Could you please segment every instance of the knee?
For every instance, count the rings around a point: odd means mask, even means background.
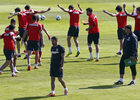
[[[60,82],[64,81],[62,79],[58,78],[58,81]]]

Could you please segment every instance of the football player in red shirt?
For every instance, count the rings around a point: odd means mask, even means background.
[[[1,36],[0,34],[0,39],[4,38],[3,39],[4,43],[4,54],[6,58],[6,62],[1,66],[0,67],[0,74],[2,74],[2,70],[5,69],[9,64],[10,66],[10,68],[12,72],[12,77],[18,76],[18,74],[17,76],[13,70],[13,65],[14,67],[13,62],[13,57],[15,49],[15,41],[16,43],[15,37],[16,39],[14,32],[15,26],[13,25],[9,25],[9,32],[5,33],[4,32]],[[17,38],[19,38],[18,36]]]
[[[65,12],[69,13],[70,17],[70,25],[67,37],[67,42],[69,50],[69,53],[65,56],[67,57],[72,54],[71,47],[71,38],[73,37],[75,44],[77,48],[77,53],[75,57],[78,57],[80,53],[78,40],[77,39],[79,35],[79,22],[80,14],[83,14],[83,11],[81,7],[80,8],[80,4],[78,4],[78,6],[80,10],[81,11],[74,9],[74,6],[72,5],[71,4],[68,8],[69,10],[63,8],[59,5],[56,5]]]
[[[125,34],[124,30],[127,23],[127,14],[126,16],[125,12],[122,11],[122,8],[119,4],[116,8],[117,13],[114,14],[110,13],[105,10],[103,10],[103,12],[113,17],[116,17],[117,18],[118,28],[117,32],[118,34],[118,38],[120,41],[120,51],[117,53],[115,54],[121,55],[122,54],[123,42],[123,41]]]
[[[88,45],[90,54],[90,58],[86,60],[90,61],[93,60],[92,47],[91,45],[93,40],[96,48],[96,61],[99,61],[99,31],[97,17],[96,15],[92,13],[92,8],[88,8],[86,9],[87,13],[87,17],[88,15],[89,17],[88,23],[84,22],[83,25],[89,25],[89,27],[85,30],[88,31]]]
[[[42,45],[44,48],[44,43],[43,36],[42,31],[41,33],[42,28],[41,24],[37,22],[37,18],[36,15],[33,15],[32,20],[33,18],[33,23],[28,24],[22,40],[22,44],[23,43],[25,38],[28,32],[29,36],[29,39],[27,44],[27,48],[28,58],[27,56],[28,60],[27,58],[28,62],[28,71],[32,70],[31,69],[30,61],[32,49],[33,50],[34,48],[35,52],[35,65],[34,69],[38,69],[37,63],[38,61],[38,53],[40,42],[40,38],[42,41]]]

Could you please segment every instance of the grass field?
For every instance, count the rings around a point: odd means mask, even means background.
[[[136,3],[136,6],[140,6],[140,1],[138,0],[77,0],[0,0],[0,33],[2,34],[5,28],[9,23],[10,20],[8,20],[9,12],[12,12],[14,8],[19,7],[23,9],[26,4],[30,4],[31,8],[37,10],[41,10],[49,8],[47,7],[52,7],[52,10],[50,12],[43,14],[46,16],[46,20],[39,22],[44,24],[51,36],[57,36],[59,39],[59,43],[65,47],[66,53],[68,52],[67,44],[66,39],[67,33],[69,26],[69,15],[60,10],[56,5],[59,4],[63,7],[67,8],[70,4],[74,5],[77,10],[78,8],[76,3],[80,3],[82,8],[85,10],[87,7],[91,7],[98,18],[100,33],[100,61],[98,62],[93,61],[89,62],[85,60],[89,57],[87,42],[87,33],[85,30],[87,26],[82,26],[82,21],[89,19],[84,11],[84,14],[80,16],[80,32],[79,41],[81,53],[79,57],[77,58],[74,57],[76,53],[76,48],[72,40],[72,49],[73,55],[65,59],[64,70],[64,80],[66,81],[69,92],[68,96],[63,96],[63,89],[60,83],[56,79],[56,87],[55,91],[56,93],[56,97],[47,97],[45,96],[51,92],[50,84],[49,70],[50,68],[50,61],[51,51],[50,53],[51,43],[45,34],[44,36],[46,45],[43,49],[42,62],[43,66],[42,66],[37,70],[33,70],[34,64],[34,54],[31,61],[32,67],[32,71],[28,72],[27,69],[27,61],[22,58],[26,55],[22,52],[22,57],[17,59],[17,69],[22,73],[18,73],[19,77],[12,78],[9,67],[8,67],[3,71],[3,75],[0,76],[0,100],[134,100],[140,100],[139,92],[140,94],[140,76],[139,72],[140,72],[139,64],[137,65],[137,69],[138,73],[135,86],[126,86],[131,80],[131,73],[129,68],[126,68],[126,74],[124,80],[124,85],[118,86],[112,84],[119,79],[119,62],[121,56],[117,56],[116,53],[119,49],[119,42],[117,39],[117,25],[116,18],[113,18],[103,13],[102,10],[105,9],[110,12],[115,13],[115,7],[124,3],[126,3],[128,12],[132,12],[132,5]],[[5,58],[3,54],[3,40],[0,40],[0,66],[5,62]],[[128,24],[130,24],[134,27],[134,19],[128,17]],[[58,14],[63,18],[59,21],[56,21],[55,18]],[[96,56],[95,49],[93,45],[94,58]],[[24,49],[24,47],[21,47],[21,53]],[[15,26],[18,27],[18,24]],[[18,18],[14,17],[16,19]]]

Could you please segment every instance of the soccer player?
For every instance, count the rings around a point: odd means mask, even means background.
[[[135,20],[135,25],[134,34],[138,37],[138,41],[140,41],[140,7],[137,7],[136,11],[136,15],[135,12],[135,5],[133,5],[133,12],[134,13],[130,14],[126,11],[126,4],[123,5],[124,9],[124,10],[127,15],[128,16],[133,17]]]
[[[18,74],[17,76],[13,70],[13,66],[14,68],[13,63],[13,57],[15,49],[15,41],[16,43],[14,31],[15,27],[14,25],[9,25],[9,32],[5,33],[4,32],[1,36],[0,34],[0,39],[4,38],[3,39],[4,43],[4,54],[6,58],[6,62],[1,66],[0,67],[0,74],[2,74],[2,70],[5,69],[9,64],[10,66],[10,68],[12,73],[12,77],[18,76]]]
[[[137,50],[138,48],[138,43],[137,36],[132,32],[132,28],[131,25],[126,25],[125,28],[126,37],[125,37],[123,45],[123,54],[121,58],[119,67],[120,69],[120,80],[114,83],[117,85],[122,84],[123,84],[123,78],[125,71],[125,65],[124,60],[130,58],[130,60],[133,60],[135,56],[136,59],[138,56]],[[136,64],[131,66],[130,67],[132,74],[132,81],[127,85],[135,85],[135,80],[137,72],[136,71]]]
[[[86,9],[87,15],[88,17],[89,15],[88,23],[84,22],[83,25],[89,25],[89,27],[85,30],[88,31],[88,46],[90,54],[90,58],[86,60],[90,61],[93,60],[92,47],[91,45],[93,40],[96,48],[96,61],[99,61],[99,31],[97,17],[96,15],[92,13],[92,8],[88,8]]]
[[[116,8],[117,13],[113,14],[108,12],[105,10],[103,10],[103,12],[113,17],[116,17],[117,18],[118,28],[117,32],[118,34],[118,38],[120,41],[120,51],[115,54],[121,55],[122,54],[123,40],[123,39],[125,35],[124,29],[127,23],[127,14],[126,16],[125,12],[122,11],[122,8],[119,4]]]
[[[78,4],[78,6],[80,10],[81,11],[74,9],[74,6],[73,5],[69,5],[68,9],[70,10],[68,10],[63,8],[59,5],[57,6],[65,12],[69,13],[70,17],[70,25],[67,37],[67,41],[69,52],[66,56],[67,57],[72,54],[71,47],[71,38],[73,37],[75,44],[77,48],[77,53],[75,57],[78,57],[80,53],[78,40],[77,39],[79,35],[79,22],[80,14],[83,14],[83,11],[81,7],[80,8],[80,4]]]
[[[15,12],[13,13],[9,13],[13,15],[8,17],[8,18],[12,18],[13,16],[17,16],[18,17],[19,29],[19,33],[21,38],[20,39],[17,39],[17,47],[18,53],[17,57],[21,57],[20,50],[20,43],[21,39],[22,38],[24,33],[26,29],[27,24],[28,22],[27,21],[25,12],[21,12],[20,8],[16,7],[18,8],[15,8]],[[26,38],[24,39],[25,51],[27,48],[27,35]]]
[[[41,62],[42,49],[42,40],[40,38],[40,42],[39,53],[39,57],[38,62],[39,62],[38,66],[41,66],[42,65]],[[49,40],[50,40],[50,36],[45,27],[43,24],[41,24],[42,28],[42,29],[46,34],[47,35]],[[39,20],[39,15],[37,15],[37,23]]]
[[[67,95],[68,93],[68,89],[67,89],[65,81],[63,79],[63,68],[65,55],[65,51],[63,47],[62,46],[58,44],[58,40],[57,37],[52,37],[51,39],[53,47],[52,45],[51,50],[51,54],[52,52],[51,61],[50,70],[51,82],[51,86],[52,92],[48,95],[46,96],[55,96],[55,90],[54,92],[55,86],[55,77],[58,77],[59,82],[61,83],[64,88],[64,95]]]
[[[16,66],[16,62],[17,58],[16,47],[15,49],[13,59],[13,63],[14,67],[13,68],[15,73],[19,73],[19,71],[17,71]],[[10,25],[14,25],[15,27],[16,21],[15,19],[11,19]],[[9,32],[9,27],[8,25],[5,29],[5,33],[9,33],[10,31]],[[20,32],[18,31],[14,31],[15,36]],[[18,37],[20,37],[19,35]]]
[[[22,44],[23,43],[25,38],[28,32],[29,35],[29,39],[27,45],[27,49],[28,57],[27,62],[28,60],[28,71],[32,70],[31,69],[30,60],[31,56],[31,52],[34,48],[35,52],[35,65],[34,69],[38,69],[37,63],[38,61],[38,52],[39,48],[40,38],[42,41],[42,45],[44,48],[44,44],[43,35],[41,31],[42,29],[41,24],[37,22],[37,16],[35,15],[34,14],[32,18],[33,22],[33,23],[28,24],[22,40]]]

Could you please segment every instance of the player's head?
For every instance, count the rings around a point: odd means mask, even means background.
[[[91,12],[93,11],[92,8],[88,8],[87,7],[86,12],[88,16],[93,13]]]
[[[15,27],[12,23],[10,26],[9,24],[9,31],[14,31]]]
[[[54,46],[56,46],[58,41],[58,38],[54,36],[51,38],[52,44]]]
[[[137,7],[136,12],[138,14],[140,14],[140,7]]]
[[[69,5],[68,9],[71,10],[75,9],[74,8],[74,6],[73,5]]]
[[[118,5],[115,10],[118,12],[122,11],[122,7],[119,5]]]
[[[36,15],[37,21],[38,23],[39,19],[39,15]]]
[[[32,19],[34,22],[37,21],[37,15],[33,15],[32,18]]]
[[[30,5],[26,5],[25,8],[25,10],[29,10],[30,9]]]
[[[21,10],[18,6],[16,9],[15,7],[15,12],[20,12]]]
[[[126,25],[125,28],[125,33],[128,34],[132,31],[132,26],[130,25]]]
[[[16,24],[16,20],[12,18],[10,22],[10,24],[16,25],[14,24]]]

